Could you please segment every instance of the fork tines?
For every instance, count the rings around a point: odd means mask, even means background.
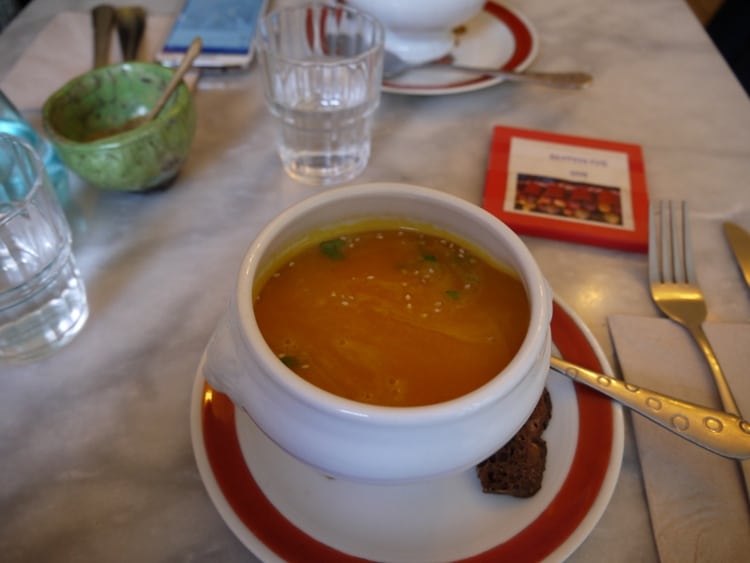
[[[661,200],[650,202],[649,227],[649,274],[651,283],[697,283],[693,264],[687,206],[685,201],[678,202]]]

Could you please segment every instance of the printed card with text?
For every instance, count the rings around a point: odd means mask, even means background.
[[[497,216],[518,233],[641,252],[647,251],[648,203],[642,152],[638,145],[514,128],[496,127],[494,131],[484,191],[483,207]]]

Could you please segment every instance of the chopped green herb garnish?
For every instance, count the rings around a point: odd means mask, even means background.
[[[297,358],[293,356],[288,355],[284,355],[280,357],[280,359],[288,368],[292,369],[298,366],[299,362]]]
[[[448,290],[444,292],[446,296],[453,300],[458,300],[460,296],[459,292],[456,290]]]
[[[334,239],[326,241],[320,243],[319,248],[324,255],[333,260],[342,260],[345,256],[343,252],[343,249],[346,243],[341,239]]]
[[[465,280],[471,283],[479,283],[480,279],[475,275],[470,274],[466,276]]]
[[[437,262],[437,258],[433,255],[426,254],[428,255],[423,255],[422,258],[424,261],[433,262]]]

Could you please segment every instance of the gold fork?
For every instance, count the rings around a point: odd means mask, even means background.
[[[723,408],[726,412],[741,416],[727,380],[702,327],[707,317],[707,309],[702,291],[698,286],[693,263],[686,202],[660,201],[650,203],[649,226],[649,271],[651,296],[658,308],[669,318],[685,327],[696,342],[707,361],[713,376]],[[743,461],[741,465],[748,501],[750,501],[750,461]]]

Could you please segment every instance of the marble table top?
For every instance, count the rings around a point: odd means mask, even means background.
[[[255,559],[224,524],[206,493],[193,458],[189,425],[191,387],[202,351],[232,289],[239,262],[252,238],[274,214],[317,191],[285,177],[274,151],[272,123],[263,106],[259,72],[202,83],[196,95],[198,127],[191,155],[174,186],[165,191],[143,195],[104,193],[76,183],[68,211],[75,233],[75,251],[88,288],[91,314],[83,333],[70,345],[47,360],[20,367],[0,366],[0,552],[4,561],[250,561]],[[385,94],[377,114],[370,165],[356,182],[395,181],[430,186],[477,203],[481,200],[491,129],[498,124],[622,141],[642,145],[650,197],[689,201],[698,275],[709,306],[709,320],[746,323],[750,316],[750,296],[736,271],[720,226],[727,219],[750,228],[750,102],[684,0],[585,1],[507,0],[532,20],[542,43],[533,68],[540,70],[580,69],[595,75],[594,86],[583,92],[570,92],[509,83],[461,95],[424,97]],[[619,313],[658,316],[648,294],[646,255],[524,236],[555,292],[580,315],[614,364],[606,318]],[[636,450],[629,423],[622,469],[612,500],[597,526],[569,561],[647,561],[657,560]],[[92,0],[35,0],[0,35],[0,77],[5,76],[43,27],[61,10],[86,11],[99,2]],[[180,0],[149,1],[150,14],[175,14]]]

